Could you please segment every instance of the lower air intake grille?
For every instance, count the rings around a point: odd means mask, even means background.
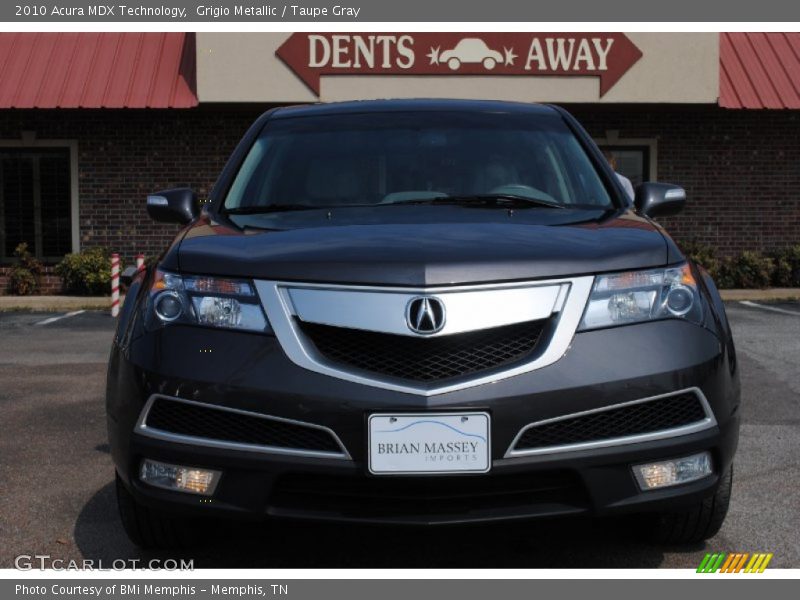
[[[574,417],[530,427],[521,435],[513,450],[525,450],[582,443],[587,443],[650,433],[667,430],[700,422],[707,417],[704,407],[697,395],[692,392],[685,393],[580,416]]]
[[[326,430],[299,424],[215,408],[197,403],[172,400],[165,398],[155,398],[145,419],[146,429],[211,440],[277,448],[343,454],[342,449],[332,435]]]
[[[550,471],[515,475],[497,475],[437,477],[381,477],[314,475],[297,473],[285,474],[276,481],[270,499],[272,508],[317,514],[332,514],[356,520],[417,518],[435,520],[437,516],[455,515],[460,518],[489,510],[495,518],[500,514],[534,514],[541,511],[552,511],[556,507],[582,508],[588,504],[585,489],[575,473],[567,471]]]
[[[426,382],[437,381],[469,375],[521,361],[530,356],[534,350],[540,337],[546,320],[538,320],[478,331],[434,337],[417,337],[364,331],[318,324],[300,323],[302,330],[324,357],[333,362],[353,368],[401,379]]]

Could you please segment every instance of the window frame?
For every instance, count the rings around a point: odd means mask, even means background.
[[[37,139],[23,134],[22,139],[0,139],[0,148],[5,149],[65,148],[69,150],[70,196],[70,212],[71,248],[70,252],[75,253],[80,251],[79,212],[79,180],[78,157],[78,141],[73,139],[62,140],[56,139]],[[18,260],[11,256],[0,256],[0,264],[14,264]],[[36,257],[47,265],[55,259],[60,260],[60,257]],[[4,227],[4,218],[0,212],[0,226]]]
[[[619,131],[615,130],[607,130],[605,138],[594,138],[595,143],[602,150],[609,147],[613,150],[615,147],[622,148],[631,147],[646,148],[648,151],[648,166],[647,173],[648,177],[647,181],[654,182],[658,182],[658,142],[657,138],[624,138],[619,136]]]

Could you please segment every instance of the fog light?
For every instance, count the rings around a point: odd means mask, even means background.
[[[712,469],[710,453],[704,452],[697,454],[673,460],[637,465],[633,467],[633,471],[641,490],[648,490],[691,482],[712,474]]]
[[[142,463],[140,471],[140,480],[155,487],[203,495],[212,495],[220,478],[221,472],[213,470],[208,470],[169,464],[146,459]]]

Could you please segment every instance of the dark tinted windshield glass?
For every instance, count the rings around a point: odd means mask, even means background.
[[[283,205],[329,208],[351,205],[386,205],[453,197],[500,194],[577,207],[607,207],[613,204],[597,173],[574,135],[558,116],[481,113],[457,113],[435,112],[397,113],[388,112],[277,119],[269,122],[246,158],[225,200],[226,209],[242,209]]]

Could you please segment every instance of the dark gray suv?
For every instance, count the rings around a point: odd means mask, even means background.
[[[617,179],[588,135],[568,113],[557,107],[495,102],[421,100],[360,102],[281,108],[267,112],[246,132],[201,211],[191,190],[177,188],[148,196],[147,209],[155,220],[186,224],[155,265],[132,279],[113,344],[108,374],[107,413],[121,515],[130,539],[145,547],[177,543],[188,521],[210,517],[287,518],[416,525],[449,524],[566,515],[637,514],[646,532],[663,541],[693,542],[716,534],[727,512],[739,425],[739,376],[731,333],[718,292],[707,273],[691,262],[652,217],[677,213],[686,201],[682,188],[653,182],[639,185],[631,208]]]

